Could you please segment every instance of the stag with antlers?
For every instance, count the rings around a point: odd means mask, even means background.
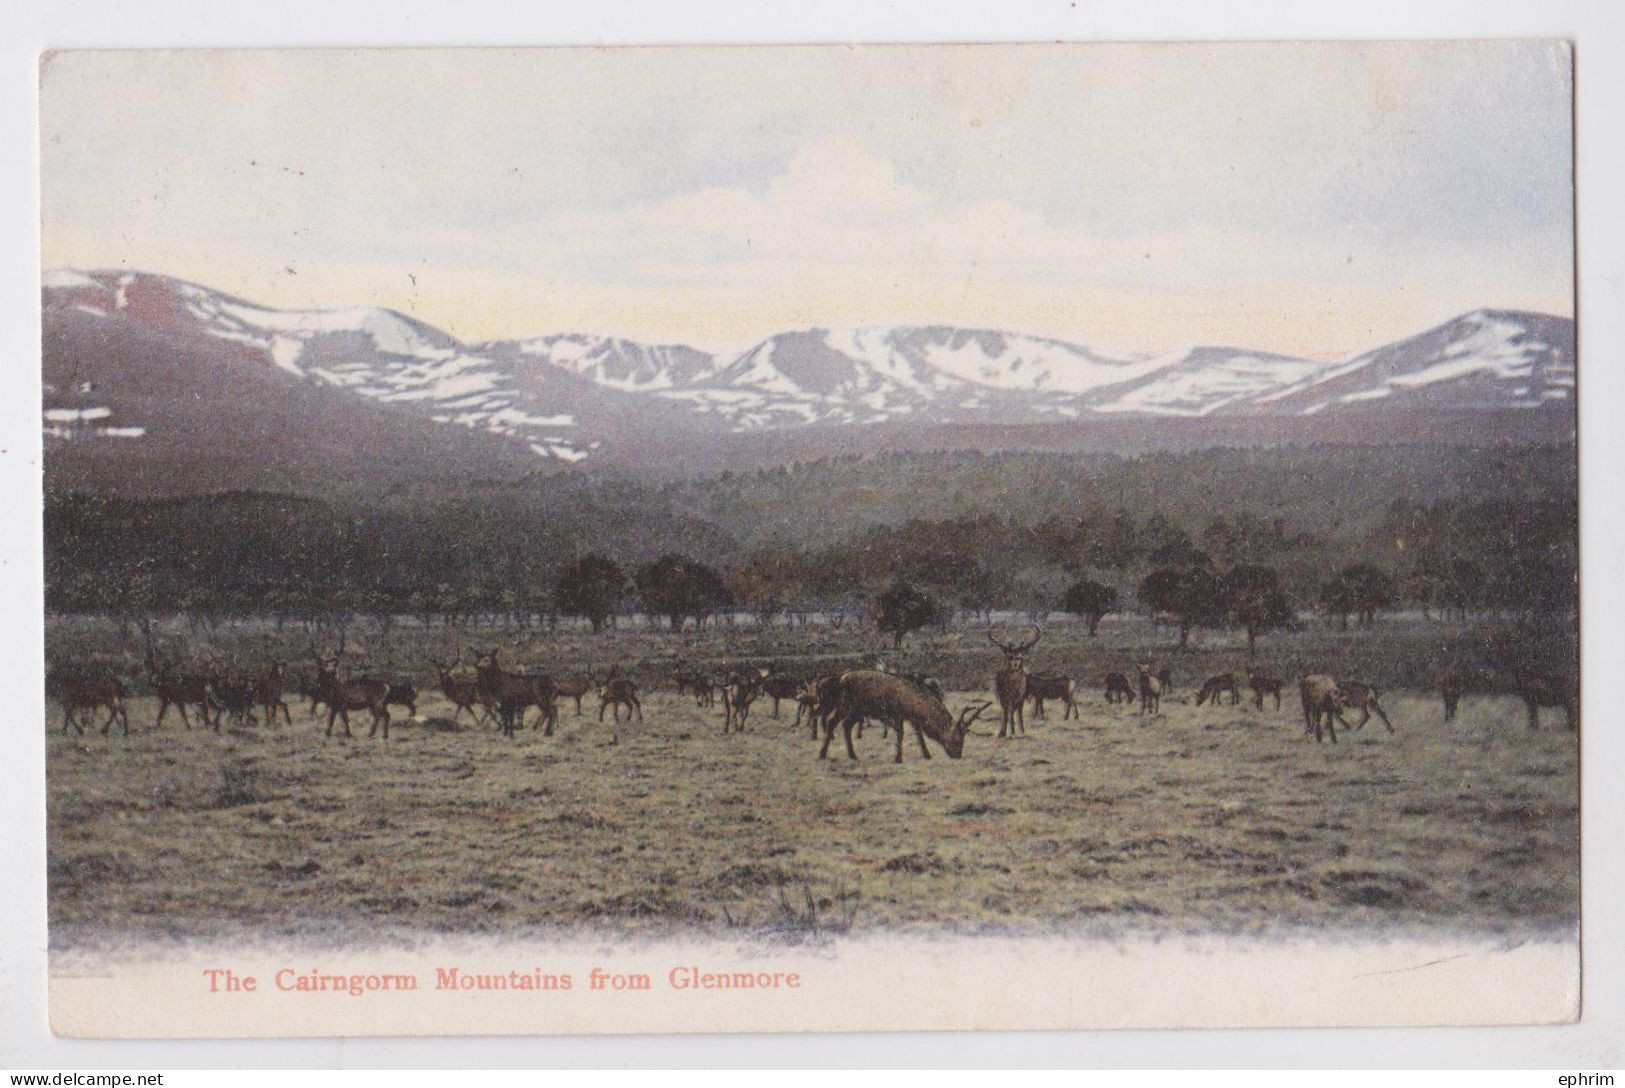
[[[925,737],[935,739],[951,759],[962,757],[964,739],[971,725],[992,702],[987,701],[962,711],[957,720],[937,698],[906,679],[876,670],[857,670],[840,675],[835,681],[834,708],[824,722],[825,738],[819,754],[820,759],[826,758],[837,726],[841,727],[850,760],[858,758],[852,742],[853,726],[862,718],[873,718],[896,724],[894,762],[902,763],[904,725],[912,725],[924,759],[932,758]]]
[[[1024,705],[1028,692],[1029,675],[1025,666],[1026,655],[1043,636],[1042,629],[1035,625],[1033,637],[1024,643],[1004,643],[988,631],[987,638],[1003,652],[1005,658],[1003,666],[996,672],[994,688],[1001,710],[1001,721],[998,737],[1014,736],[1018,731],[1025,733]]]
[[[177,661],[160,661],[152,638],[150,622],[143,620],[140,625],[144,641],[144,653],[150,684],[159,703],[155,728],[160,727],[169,708],[174,707],[178,710],[185,726],[189,731],[191,726],[186,709],[188,705],[195,706],[205,726],[212,724],[208,691],[209,677],[203,674],[182,673],[177,670]]]
[[[315,686],[318,699],[328,707],[328,721],[325,735],[331,737],[335,721],[342,721],[346,738],[352,736],[348,711],[365,709],[371,712],[372,724],[368,736],[374,737],[382,725],[384,739],[388,739],[390,719],[388,707],[389,685],[384,681],[368,677],[346,680],[339,676],[340,663],[345,650],[345,637],[341,630],[339,645],[332,655],[323,658],[312,646],[308,650],[317,670]]]
[[[556,710],[553,681],[549,677],[505,672],[498,663],[496,648],[483,651],[476,650],[475,670],[479,692],[496,706],[502,734],[513,737],[517,726],[522,726],[525,712],[534,705],[540,711],[545,735],[552,734]]]
[[[482,714],[487,718],[492,717],[495,703],[481,692],[476,678],[456,675],[456,670],[462,667],[460,653],[452,664],[448,664],[436,658],[428,658],[438,674],[439,689],[446,699],[454,705],[453,724],[457,722],[462,712],[467,711],[478,725]]]

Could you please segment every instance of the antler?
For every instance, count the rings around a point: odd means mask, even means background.
[[[972,707],[966,708],[961,713],[958,724],[961,730],[968,729],[993,702],[987,701]]]
[[[1043,634],[1041,627],[1035,624],[1033,637],[1027,642],[1020,645],[1017,652],[1025,652],[1029,650],[1042,638]]]

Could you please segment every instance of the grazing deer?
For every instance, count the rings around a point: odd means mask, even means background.
[[[744,731],[751,705],[760,693],[765,679],[760,671],[731,672],[722,687],[722,694],[725,711],[724,733]]]
[[[64,711],[63,733],[72,725],[79,735],[84,735],[84,720],[86,716],[93,718],[96,709],[107,708],[108,716],[101,730],[102,735],[107,735],[114,720],[120,721],[123,735],[129,736],[128,717],[124,707],[126,692],[124,683],[110,674],[97,674],[51,671],[46,678],[46,692],[49,697],[56,699]]]
[[[238,675],[221,675],[210,679],[207,689],[210,705],[214,713],[214,730],[219,733],[221,717],[229,715],[234,725],[240,728],[255,723],[254,712],[260,704],[258,683],[254,678]]]
[[[1027,696],[1034,704],[1035,717],[1045,719],[1044,702],[1051,699],[1063,702],[1063,720],[1081,716],[1076,700],[1075,682],[1069,677],[1050,673],[1034,673],[1029,676]]]
[[[935,739],[951,759],[962,757],[964,739],[971,725],[992,702],[988,701],[963,710],[957,721],[941,701],[911,682],[890,674],[873,670],[856,670],[835,678],[834,707],[824,724],[825,738],[819,754],[820,759],[826,758],[837,724],[841,727],[850,760],[858,758],[852,742],[853,726],[860,718],[874,718],[896,724],[894,762],[902,763],[904,725],[912,725],[924,759],[932,758],[925,737]]]
[[[694,694],[696,705],[700,707],[714,707],[718,683],[708,676],[697,675],[690,682]]]
[[[582,715],[582,697],[597,686],[594,670],[590,666],[585,676],[569,677],[555,681],[555,694],[557,698],[570,698],[574,700],[576,716]]]
[[[1231,705],[1238,705],[1241,699],[1237,679],[1234,673],[1223,673],[1208,678],[1199,690],[1195,705],[1201,706],[1210,698],[1217,706],[1223,693],[1228,692],[1232,697]]]
[[[839,674],[827,674],[807,681],[797,696],[797,714],[795,724],[798,729],[805,716],[811,731],[811,739],[816,741],[820,724],[828,713],[833,711],[838,693]]]
[[[279,711],[287,725],[291,726],[291,716],[288,706],[282,697],[287,670],[286,663],[275,660],[255,682],[255,694],[258,705],[263,709],[267,725],[274,725]]]
[[[629,723],[634,717],[641,722],[643,718],[636,685],[632,680],[620,674],[618,666],[613,666],[599,692],[600,702],[598,719],[601,723],[606,709],[613,707],[613,722],[620,723],[621,708],[625,707],[627,712],[626,719]]]
[[[1379,701],[1379,693],[1374,687],[1363,683],[1352,682],[1338,685],[1336,702],[1338,719],[1349,729],[1360,730],[1370,719],[1373,713],[1384,723],[1390,733],[1396,732]],[[1346,708],[1358,709],[1362,715],[1359,721],[1350,726],[1341,711]]]
[[[1153,674],[1149,664],[1137,664],[1137,672],[1142,716],[1160,713],[1160,702],[1164,686],[1159,676]]]
[[[1003,652],[1005,659],[1003,666],[996,672],[994,688],[1001,710],[1001,721],[998,737],[1015,736],[1018,726],[1023,735],[1025,731],[1024,704],[1026,699],[1029,676],[1025,666],[1026,655],[1043,635],[1042,629],[1035,624],[1033,637],[1025,643],[1014,644],[1002,642],[988,632],[986,637]]]
[[[368,738],[374,737],[382,725],[384,738],[388,739],[390,718],[387,701],[389,685],[383,681],[366,677],[348,680],[342,679],[338,672],[344,648],[344,637],[341,632],[339,647],[331,657],[323,658],[311,647],[310,654],[317,667],[316,689],[321,702],[328,707],[328,722],[325,735],[330,737],[336,720],[343,721],[345,737],[352,737],[348,711],[365,709],[371,711],[372,723]]]
[[[1307,736],[1311,732],[1318,744],[1322,738],[1322,724],[1329,733],[1332,744],[1336,742],[1334,719],[1338,712],[1340,696],[1338,686],[1331,677],[1319,674],[1311,674],[1300,678],[1300,689]]]
[[[478,691],[496,706],[502,735],[515,736],[516,727],[523,725],[525,712],[535,705],[542,715],[546,734],[551,734],[556,706],[551,698],[553,682],[549,678],[505,672],[498,663],[498,650],[476,651],[475,667]]]
[[[1265,695],[1273,695],[1277,712],[1281,707],[1283,682],[1278,678],[1257,674],[1249,669],[1246,673],[1247,682],[1253,693],[1255,707],[1261,712],[1264,708]]]
[[[1110,672],[1105,675],[1103,683],[1105,700],[1111,704],[1133,702],[1136,697],[1135,691],[1127,676],[1120,672]]]
[[[780,701],[797,699],[804,688],[804,683],[796,677],[778,672],[774,669],[769,669],[761,684],[761,694],[771,699],[773,704],[772,715],[776,720],[779,716]]]
[[[1538,712],[1541,707],[1560,707],[1565,711],[1567,728],[1572,731],[1577,728],[1578,714],[1578,692],[1575,682],[1551,673],[1521,672],[1516,675],[1517,696],[1526,703],[1529,729],[1539,729],[1539,717]]]
[[[209,678],[202,674],[183,674],[175,671],[174,662],[160,663],[150,632],[150,624],[143,620],[141,627],[145,643],[144,653],[151,686],[160,704],[154,728],[160,728],[169,708],[173,706],[178,710],[186,728],[191,729],[186,707],[190,705],[196,707],[205,725],[211,725],[207,690]]]
[[[477,678],[456,675],[455,670],[461,666],[461,654],[449,665],[438,659],[430,658],[430,663],[437,671],[440,691],[454,707],[453,724],[457,722],[462,712],[468,711],[477,726],[480,722],[482,713],[488,719],[493,717],[494,702],[481,692]]]

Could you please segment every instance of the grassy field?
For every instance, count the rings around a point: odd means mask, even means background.
[[[603,642],[562,635],[555,652],[625,660],[646,676],[645,722],[615,731],[566,706],[556,736],[527,730],[510,740],[485,727],[450,730],[444,700],[426,698],[419,721],[398,722],[389,740],[329,738],[296,707],[293,727],[184,731],[173,717],[155,732],[151,697],[131,700],[132,736],[63,735],[53,706],[48,743],[50,912],[58,945],[102,929],[197,937],[250,929],[270,935],[385,934],[403,931],[516,933],[549,926],[653,934],[693,928],[798,935],[852,930],[1261,932],[1279,928],[1441,927],[1513,934],[1571,926],[1578,920],[1578,740],[1550,710],[1539,732],[1526,729],[1522,704],[1503,696],[1468,696],[1457,722],[1444,726],[1437,697],[1419,689],[1384,690],[1396,734],[1374,721],[1335,746],[1305,740],[1293,691],[1281,708],[1192,706],[1192,683],[1237,647],[1215,639],[1175,663],[1177,690],[1154,718],[1087,693],[1081,721],[1031,721],[1026,736],[997,741],[984,721],[960,760],[922,760],[911,737],[899,767],[876,729],[858,742],[861,761],[817,760],[817,745],[760,702],[744,735],[721,735],[721,709],[699,709],[653,679],[677,648],[653,633],[623,633]],[[1336,647],[1385,647],[1361,672],[1381,681],[1384,661],[1415,670],[1418,651],[1398,631],[1385,638],[1306,634],[1265,652],[1285,676],[1306,656],[1339,675]],[[1147,631],[1105,629],[1094,644],[1062,631],[1045,648],[1057,659],[1087,653],[1124,664],[1143,653]],[[936,666],[960,660],[989,676],[997,656],[978,634],[943,633],[910,656]],[[854,632],[752,634],[796,642],[810,670],[876,641]],[[724,655],[720,632],[681,648],[691,660]],[[737,634],[726,644],[745,656],[763,649]],[[991,696],[954,689],[951,709]]]

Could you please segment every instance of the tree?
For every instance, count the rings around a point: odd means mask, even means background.
[[[899,580],[876,599],[876,627],[883,633],[889,633],[893,636],[895,648],[901,648],[905,637],[909,633],[929,625],[941,622],[944,613],[936,601],[907,582]]]
[[[648,613],[668,618],[672,631],[680,630],[687,618],[692,617],[698,625],[717,608],[727,603],[729,598],[721,578],[713,569],[686,556],[668,553],[641,569],[636,576],[637,591],[643,607]]]
[[[1154,570],[1142,581],[1139,594],[1142,602],[1155,613],[1164,613],[1174,618],[1180,629],[1179,649],[1186,649],[1191,628],[1221,620],[1225,613],[1222,589],[1218,580],[1205,565],[1193,565],[1186,568],[1161,568]]]
[[[612,560],[594,552],[579,557],[559,569],[555,578],[555,604],[562,614],[587,618],[594,633],[601,631],[606,621],[617,612],[626,588],[626,578],[621,568]]]
[[[1295,621],[1295,610],[1290,600],[1279,586],[1279,577],[1275,569],[1254,565],[1238,565],[1227,573],[1223,581],[1223,592],[1231,617],[1246,630],[1249,656],[1254,653],[1258,635],[1273,630],[1289,628]]]
[[[1369,565],[1357,564],[1346,568],[1334,579],[1322,587],[1321,602],[1326,612],[1339,619],[1340,629],[1347,630],[1349,614],[1355,615],[1358,626],[1368,629],[1373,623],[1377,611],[1388,606],[1394,598],[1393,582],[1389,575]]]
[[[1063,596],[1063,608],[1067,611],[1086,619],[1088,635],[1095,636],[1100,621],[1104,615],[1116,607],[1118,595],[1115,589],[1092,580],[1084,579],[1069,587]]]

